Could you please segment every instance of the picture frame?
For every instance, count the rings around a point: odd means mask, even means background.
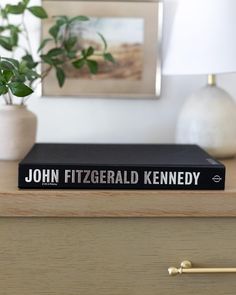
[[[84,15],[89,17],[91,21],[90,27],[92,31],[100,31],[104,36],[108,44],[108,49],[114,57],[117,62],[113,65],[104,66],[105,70],[95,75],[81,74],[78,70],[71,68],[68,71],[69,77],[62,89],[58,85],[54,73],[50,73],[48,77],[43,81],[42,88],[42,95],[48,97],[68,96],[81,97],[149,98],[155,98],[159,97],[161,90],[161,50],[163,7],[163,3],[158,1],[113,1],[49,0],[43,0],[43,5],[50,17],[42,22],[42,38],[48,37],[48,30],[52,22],[52,18],[59,15],[67,15],[72,17],[78,15]],[[91,27],[95,24],[97,27]]]

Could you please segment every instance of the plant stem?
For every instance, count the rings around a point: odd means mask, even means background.
[[[9,103],[7,97],[4,95],[3,94],[3,98],[7,106],[8,104],[9,106]]]
[[[42,73],[41,77],[41,81],[43,81],[45,79],[52,69],[52,66],[49,66],[48,69],[47,69]]]
[[[49,67],[42,73],[41,78],[38,79],[36,84],[32,88],[35,90],[38,86],[47,76],[51,71],[52,70],[52,66]],[[22,100],[21,104],[24,105],[26,102],[30,97],[29,95],[28,97],[24,97]]]
[[[25,16],[23,13],[22,18],[22,23],[25,34],[25,38],[26,38],[28,44],[28,48],[31,55],[33,56],[33,52],[29,36],[29,33],[27,27],[25,23],[24,16]]]
[[[8,101],[9,103],[7,104],[12,105],[13,105],[13,100],[10,92],[6,93],[8,94]]]
[[[37,88],[40,83],[42,83],[42,82],[48,75],[51,71],[52,70],[52,66],[49,66],[42,74],[40,78],[37,80],[36,79],[37,83],[33,86],[35,87],[32,87],[34,91],[36,88]],[[24,103],[26,101],[25,99]]]
[[[3,26],[4,22],[3,18],[0,19],[1,23],[1,26]],[[0,14],[2,10],[2,6],[0,4]]]
[[[24,103],[24,98],[25,97],[21,98],[21,102],[20,105],[23,106],[25,102]]]

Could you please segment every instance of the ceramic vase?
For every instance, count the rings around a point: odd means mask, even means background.
[[[23,158],[31,148],[35,142],[36,138],[37,123],[37,119],[36,115],[32,112],[28,110],[26,106],[16,105],[4,105],[0,107],[0,160],[19,160]]]

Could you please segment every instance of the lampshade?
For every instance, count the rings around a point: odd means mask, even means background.
[[[168,75],[191,74],[214,74],[232,72],[236,71],[236,0],[176,0],[171,3],[177,5],[173,16],[173,20],[168,22],[169,27],[164,28],[163,65],[163,74]],[[167,8],[170,8],[171,1],[165,0],[169,2]]]

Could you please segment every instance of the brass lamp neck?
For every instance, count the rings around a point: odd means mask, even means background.
[[[214,74],[209,74],[208,77],[208,85],[211,86],[216,86],[216,75]]]

